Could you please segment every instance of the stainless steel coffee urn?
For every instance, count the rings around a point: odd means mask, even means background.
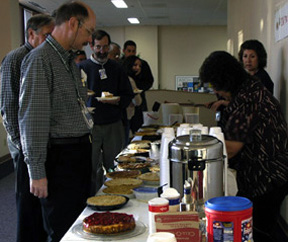
[[[224,159],[223,154],[223,143],[214,137],[207,135],[201,135],[201,133],[193,132],[189,135],[179,136],[177,137],[169,143],[169,157],[168,155],[170,166],[170,186],[178,190],[183,198],[183,187],[186,180],[192,180],[192,196],[197,202],[196,206],[204,206],[204,202],[211,198],[216,197],[223,196],[223,163]]]

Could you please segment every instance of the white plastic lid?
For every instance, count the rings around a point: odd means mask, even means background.
[[[161,197],[168,198],[175,198],[180,197],[180,195],[178,191],[174,188],[166,188],[162,194],[161,193]]]
[[[148,204],[151,206],[158,206],[165,205],[169,204],[169,201],[167,199],[163,198],[155,197],[157,198],[154,198],[148,201]]]
[[[175,242],[177,241],[174,234],[173,233],[165,232],[155,232],[157,233],[153,233],[148,236],[147,242]]]

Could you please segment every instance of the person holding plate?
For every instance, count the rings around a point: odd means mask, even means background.
[[[94,195],[101,187],[103,183],[103,165],[107,172],[110,168],[114,168],[114,159],[124,147],[124,131],[122,121],[122,112],[130,103],[134,95],[129,79],[122,66],[118,62],[108,58],[108,53],[110,48],[111,40],[109,34],[102,30],[97,30],[92,36],[92,41],[90,45],[93,52],[90,58],[82,62],[78,65],[80,69],[84,71],[87,76],[87,84],[89,89],[95,92],[95,96],[90,96],[87,105],[89,107],[95,107],[93,115],[94,121],[94,125],[92,133],[92,184],[91,195]],[[109,96],[107,97],[101,96],[104,94]]]

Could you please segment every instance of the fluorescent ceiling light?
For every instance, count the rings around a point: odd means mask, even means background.
[[[128,21],[132,24],[138,24],[141,22],[136,18],[128,18]]]
[[[111,2],[116,6],[114,7],[121,8],[128,8],[127,4],[122,0],[111,0]]]

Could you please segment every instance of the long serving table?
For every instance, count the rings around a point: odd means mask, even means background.
[[[138,222],[145,227],[145,231],[139,235],[130,238],[126,238],[125,234],[118,237],[114,237],[110,236],[110,237],[101,236],[104,237],[102,240],[98,238],[84,238],[76,234],[80,234],[75,232],[76,225],[79,230],[79,225],[82,224],[83,219],[88,216],[95,212],[102,212],[100,211],[96,211],[87,206],[80,215],[61,240],[61,242],[67,242],[72,241],[76,242],[89,241],[119,241],[136,242],[134,241],[141,242],[146,242],[149,234],[148,222],[148,203],[138,201],[135,197],[134,198],[130,198],[128,202],[125,206],[120,209],[111,211],[112,212],[117,212],[122,213],[133,214],[134,218],[136,222],[136,230],[138,225]],[[141,140],[143,136],[134,136],[133,141]],[[104,184],[101,189],[97,193],[96,195],[100,195],[105,194],[101,191],[105,188]]]
[[[136,221],[136,227],[138,222],[142,225],[142,231],[144,226],[145,232],[141,234],[134,237],[129,238],[125,238],[125,234],[119,238],[115,237],[107,236],[103,239],[95,237],[87,238],[83,238],[75,233],[75,228],[78,227],[79,229],[79,224],[81,224],[83,219],[88,216],[95,212],[102,212],[100,211],[96,211],[88,207],[86,207],[68,231],[61,240],[61,242],[68,242],[75,241],[73,242],[93,241],[116,241],[116,240],[128,242],[146,242],[149,234],[148,223],[148,204],[137,200],[134,198],[130,198],[128,202],[125,206],[120,209],[111,211],[112,212],[117,212],[122,213],[133,214]],[[102,189],[96,194],[99,195],[103,194]]]

